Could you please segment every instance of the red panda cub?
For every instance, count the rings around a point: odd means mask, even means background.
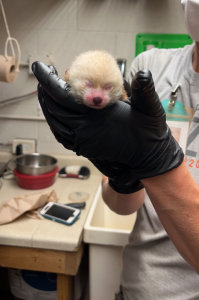
[[[104,108],[105,106],[110,105],[118,101],[124,100],[128,98],[126,94],[125,90],[123,86],[123,78],[115,58],[107,52],[102,50],[95,50],[91,51],[88,51],[81,54],[74,60],[70,68],[66,71],[64,80],[69,84],[71,88],[70,91],[77,103],[84,104],[89,107],[93,108],[98,109]]]

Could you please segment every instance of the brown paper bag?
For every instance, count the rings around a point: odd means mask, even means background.
[[[14,220],[23,214],[26,213],[27,216],[32,218],[43,219],[43,218],[39,213],[39,209],[43,207],[46,203],[50,201],[56,202],[59,200],[58,199],[54,190],[43,192],[29,195],[25,195],[16,197],[1,205],[0,206],[0,225],[12,222]]]

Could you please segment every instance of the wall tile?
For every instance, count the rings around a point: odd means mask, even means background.
[[[32,121],[12,120],[0,119],[0,140],[8,140],[12,141],[13,138],[35,139],[37,139],[37,129],[38,125],[37,122]]]
[[[37,81],[34,75],[30,75],[27,68],[22,68],[24,69],[20,69],[20,71],[15,81],[12,83],[11,84],[3,82],[1,84],[1,92],[0,90],[1,97],[0,99],[3,100],[12,98],[27,94],[37,90]],[[23,101],[22,106],[24,103]]]
[[[37,147],[37,151],[41,153],[52,154],[54,153],[68,155],[75,155],[74,152],[70,151],[66,149],[59,143],[57,141],[51,131],[46,121],[41,121],[39,122],[38,123],[38,132]]]
[[[104,49],[114,54],[116,37],[114,33],[89,32],[68,32],[58,31],[52,36],[52,31],[40,31],[38,37],[39,37],[38,42],[38,51],[45,51],[49,50],[52,55],[52,60],[54,64],[58,71],[60,77],[63,78],[66,70],[67,70],[76,56],[82,52],[93,49]]]
[[[19,0],[15,1],[11,0],[4,1],[4,6],[7,17],[8,25],[9,23],[10,30],[17,29],[49,29],[53,30],[58,29],[58,30],[63,29],[72,30],[76,29],[76,1],[72,0]]]
[[[134,22],[133,17],[132,19],[132,14],[135,10],[137,6],[137,1],[123,0],[124,1],[116,0],[109,0],[105,1],[95,0],[80,0],[78,2],[77,25],[78,30],[93,31],[108,31],[115,32],[120,31],[129,30]]]
[[[37,152],[47,154],[52,154],[69,155],[75,155],[75,153],[69,150],[65,149],[62,145],[57,142],[53,143],[49,143],[38,141],[37,146]]]
[[[176,23],[180,28],[181,26],[182,10],[180,1],[176,0],[163,1],[155,0],[148,1],[144,0],[133,1],[131,0],[109,0],[105,1],[97,0],[79,0],[78,3],[77,26],[78,30],[92,31],[117,32],[141,31],[150,32],[166,32],[175,30]],[[172,22],[169,21],[173,18]]]
[[[57,143],[57,142],[48,125],[46,121],[42,121],[38,122],[38,141],[45,143]]]
[[[21,54],[21,61],[24,62],[28,62],[29,56],[29,54],[37,52],[37,35],[38,31],[36,30],[27,30],[23,29],[21,30],[17,30],[13,29],[10,33],[12,37],[14,37],[18,42],[20,46]],[[4,30],[1,35],[0,38],[1,41],[0,46],[0,54],[4,54],[5,43],[7,38],[7,34],[5,30]],[[17,50],[16,45],[13,41],[13,46],[15,50],[16,56],[17,57],[18,57],[18,53]],[[8,54],[12,56],[12,52],[9,44],[8,50]]]
[[[184,23],[184,17],[183,12],[180,1],[176,0],[162,1],[157,0],[147,1],[142,0],[138,2],[140,3],[139,8],[135,16],[137,26],[136,27],[137,33],[141,32],[158,33],[185,33],[186,29]]]
[[[55,31],[49,30],[45,30],[43,29],[38,31],[38,52],[46,52],[51,54],[55,54],[59,53],[59,51],[64,49],[64,45],[66,33],[67,32],[61,29],[59,30],[53,30]]]
[[[9,104],[2,106],[0,101],[0,115],[10,115],[17,116],[15,115],[28,116],[37,116],[38,102],[37,96],[33,96],[35,97],[24,98],[24,100],[17,101],[15,104]]]
[[[135,41],[136,31],[135,33],[131,33],[127,32],[128,33],[117,33],[116,36],[116,44],[115,57],[118,58],[123,58],[127,60],[126,69],[126,79],[129,69],[129,68],[134,58],[135,50]]]
[[[66,33],[66,38],[64,44],[64,50],[67,51],[72,54],[72,49],[73,51],[73,57],[84,51],[95,49],[104,49],[108,51],[113,53],[114,52],[115,44],[115,33],[94,32],[79,32],[73,33],[75,32],[68,32],[70,33]]]

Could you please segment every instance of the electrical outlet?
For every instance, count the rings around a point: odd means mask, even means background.
[[[13,155],[14,154],[16,154],[16,148],[18,145],[22,145],[22,153],[25,154],[31,154],[36,152],[36,145],[35,140],[18,139],[13,139],[12,148]]]

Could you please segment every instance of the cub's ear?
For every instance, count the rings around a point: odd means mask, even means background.
[[[69,78],[69,69],[65,71],[64,80],[67,82]]]
[[[131,88],[128,82],[123,78],[123,86],[128,98],[131,97],[132,93],[131,92]]]

